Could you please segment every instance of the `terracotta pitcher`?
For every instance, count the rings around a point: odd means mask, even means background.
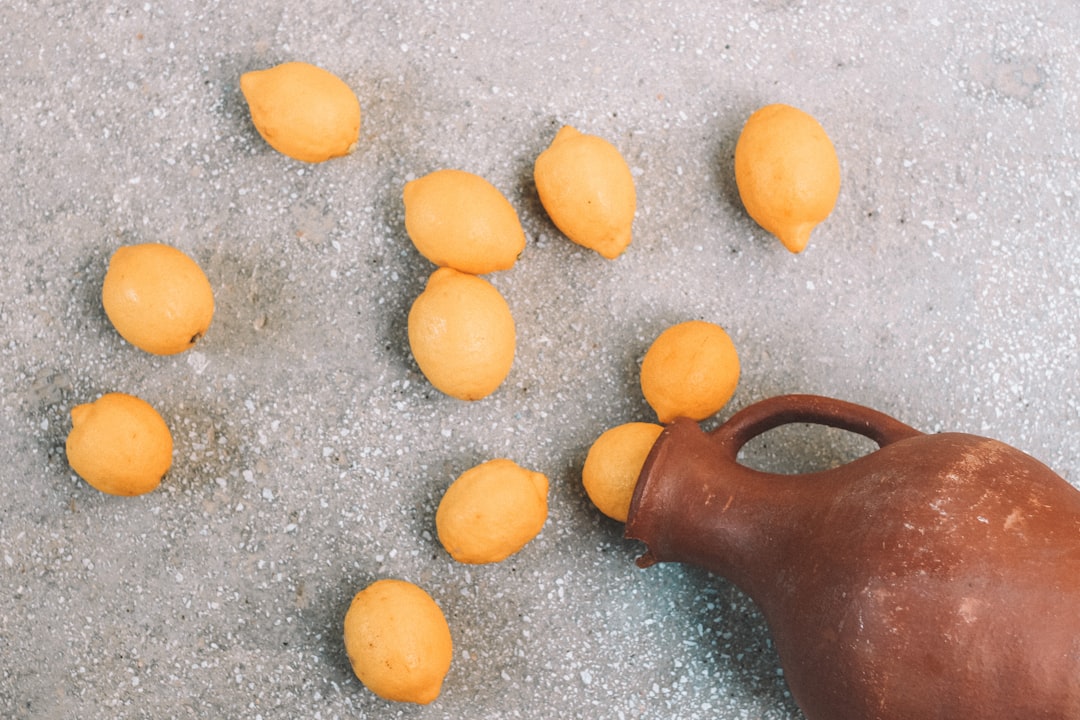
[[[695,564],[734,582],[759,605],[771,630],[791,693],[809,720],[1080,720],[1080,492],[1034,458],[997,441],[957,432],[927,435],[872,409],[823,397],[790,394],[750,405],[708,435],[693,421],[678,419],[660,435],[641,473],[630,508],[625,534],[648,545],[639,566],[669,561]],[[769,474],[740,465],[737,455],[745,443],[770,429],[789,423],[821,424],[859,433],[878,443],[880,449],[838,468],[800,475]]]

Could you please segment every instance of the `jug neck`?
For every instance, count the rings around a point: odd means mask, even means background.
[[[680,562],[696,565],[729,579],[753,597],[758,584],[782,569],[786,549],[806,529],[819,485],[811,475],[789,476],[764,473],[737,464],[734,449],[703,432],[694,421],[678,419],[666,428],[654,446],[638,480],[627,521],[625,536],[645,542],[647,549],[637,562],[643,568],[659,562]]]

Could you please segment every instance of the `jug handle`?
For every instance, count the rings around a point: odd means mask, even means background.
[[[860,434],[875,442],[881,447],[904,439],[924,435],[919,431],[883,413],[861,405],[822,396],[803,394],[790,394],[778,396],[757,402],[741,410],[712,432],[713,441],[734,461],[743,446],[753,438],[779,426],[795,423],[819,424]]]

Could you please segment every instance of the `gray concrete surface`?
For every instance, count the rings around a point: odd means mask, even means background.
[[[638,362],[651,339],[672,322],[703,317],[727,327],[742,354],[743,379],[723,417],[755,400],[783,392],[817,392],[874,406],[924,430],[963,430],[1005,439],[1080,484],[1077,224],[1080,214],[1080,9],[1074,0],[1030,2],[919,1],[881,6],[834,2],[355,2],[320,0],[231,3],[8,0],[0,6],[0,229],[5,257],[0,278],[0,715],[12,718],[798,718],[759,614],[733,586],[688,567],[634,568],[638,548],[588,505],[578,475],[589,443],[612,424],[653,418],[637,387]],[[413,250],[403,229],[403,182],[443,166],[487,176],[517,207],[530,242],[519,264],[495,277],[519,324],[518,356],[508,382],[490,399],[467,405],[433,392],[409,357],[405,313],[432,268]],[[734,187],[731,158],[740,125],[755,107],[780,100],[814,113],[835,140],[844,173],[839,205],[803,254],[794,257],[744,215]],[[441,698],[424,708],[381,702],[351,676],[339,624],[353,592],[387,575],[419,582],[443,605],[457,645]],[[215,324],[197,350],[170,359],[148,356],[120,341],[100,309],[99,287],[109,253],[121,243],[164,240],[201,262],[217,291]],[[614,263],[569,244],[546,219],[531,183],[531,163],[564,122],[612,140],[632,164],[640,194],[633,246]],[[236,83],[240,73],[297,58],[334,70],[358,92],[365,114],[356,154],[313,168],[276,155],[254,132]],[[433,513],[442,491],[459,471],[495,456],[507,456],[552,478],[550,519],[540,537],[508,562],[484,568],[455,565],[433,537]],[[140,395],[162,410],[176,437],[175,465],[160,490],[136,500],[102,496],[72,475],[62,450],[71,406],[113,389]],[[848,435],[789,427],[748,448],[747,463],[789,472],[841,463],[866,449]]]

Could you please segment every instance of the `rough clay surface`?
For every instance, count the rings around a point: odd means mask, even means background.
[[[695,718],[798,719],[758,612],[731,586],[687,567],[634,568],[638,548],[587,503],[578,476],[589,443],[610,425],[654,418],[638,391],[637,365],[649,342],[670,323],[703,317],[727,328],[744,359],[741,386],[721,418],[754,400],[789,391],[825,394],[878,408],[920,429],[969,431],[1010,442],[1080,483],[1079,263],[1074,248],[1080,213],[1080,10],[1075,2],[919,2],[865,9],[841,2],[374,2],[331,0],[201,3],[10,0],[0,5],[0,231],[5,255],[0,297],[0,716],[12,718]],[[507,383],[486,401],[468,405],[433,392],[408,354],[405,313],[431,269],[406,238],[400,194],[405,181],[440,167],[462,168],[488,177],[517,207],[530,243],[515,268],[495,276],[519,323],[518,357]],[[790,254],[742,212],[730,163],[741,123],[760,104],[793,103],[819,118],[837,145],[844,176],[839,205],[799,257]],[[350,674],[340,624],[353,592],[388,575],[419,582],[443,605],[455,637],[455,659],[440,699],[424,709],[376,699]],[[216,321],[195,351],[157,359],[127,346],[107,324],[98,296],[108,254],[121,243],[171,242],[199,260],[217,291]],[[531,183],[531,162],[565,122],[615,142],[638,180],[639,208],[632,247],[614,263],[569,244],[546,219]],[[299,58],[334,70],[358,92],[365,114],[356,154],[313,168],[277,155],[254,132],[236,83],[241,72]],[[551,519],[540,537],[507,562],[483,568],[454,564],[434,539],[433,513],[442,491],[466,467],[500,455],[551,477]],[[105,497],[72,476],[62,453],[70,406],[111,390],[137,393],[159,408],[175,432],[175,464],[160,490],[137,500]],[[746,462],[789,472],[841,463],[868,448],[846,434],[786,427],[754,442]]]

